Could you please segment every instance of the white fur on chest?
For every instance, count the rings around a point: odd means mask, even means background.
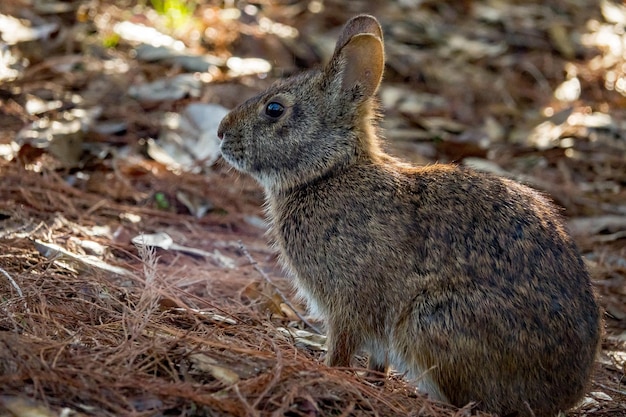
[[[314,295],[299,278],[297,274],[292,267],[288,259],[283,255],[281,255],[281,263],[292,281],[292,283],[296,290],[296,295],[299,300],[305,303],[310,316],[315,319],[325,321],[328,316],[327,307],[320,303]]]
[[[305,282],[300,279],[292,263],[290,258],[286,253],[285,243],[277,228],[276,221],[278,217],[276,205],[278,204],[275,199],[269,197],[270,193],[267,193],[268,198],[266,199],[265,208],[266,215],[270,223],[268,233],[271,237],[274,249],[279,252],[279,261],[285,271],[292,281],[292,283],[296,290],[296,295],[298,299],[306,304],[310,316],[316,319],[325,321],[328,316],[328,308],[320,303],[312,290],[308,288]]]

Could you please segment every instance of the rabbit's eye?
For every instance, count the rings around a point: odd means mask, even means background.
[[[273,119],[277,119],[281,117],[283,114],[285,109],[283,105],[277,102],[272,102],[268,103],[265,109],[265,114],[269,117]]]

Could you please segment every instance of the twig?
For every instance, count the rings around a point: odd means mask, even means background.
[[[0,272],[8,279],[11,284],[16,290],[21,298],[23,298],[23,293],[21,289],[16,282],[4,269],[0,268]]]
[[[246,409],[248,413],[249,416],[257,417],[259,414],[258,410],[255,410],[248,402],[240,392],[238,384],[233,385],[233,387],[235,393],[239,399]]]
[[[243,253],[254,268],[269,284],[273,286],[276,292],[284,303],[289,307],[300,320],[313,330],[316,334],[323,334],[321,330],[311,323],[304,318],[287,298],[279,288],[275,285],[271,279],[260,267],[258,263],[251,255],[240,239],[239,246]]]
[[[281,350],[276,346],[272,339],[272,344],[276,353],[276,369],[274,370],[274,374],[271,381],[269,382],[261,393],[257,398],[252,405],[255,410],[263,399],[275,385],[279,382],[281,375],[283,367],[283,363],[282,354]]]
[[[0,272],[7,278],[10,283],[16,290],[20,298],[24,300],[24,308],[26,312],[30,313],[30,310],[26,301],[24,298],[23,292],[17,283],[4,269],[0,268]]]
[[[626,391],[620,390],[613,388],[610,387],[603,384],[597,383],[597,385],[605,389],[618,394],[626,396]]]
[[[543,73],[533,64],[529,60],[524,60],[522,63],[523,69],[533,77],[537,82],[541,90],[545,93],[550,93],[551,89],[550,85]]]

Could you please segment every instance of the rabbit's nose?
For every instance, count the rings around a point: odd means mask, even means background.
[[[225,136],[230,136],[236,128],[234,127],[230,121],[229,115],[227,115],[220,123],[218,127],[217,134],[217,135],[220,140],[224,140]]]
[[[218,138],[221,140],[223,140],[225,134],[227,129],[227,123],[226,121],[228,117],[228,115],[226,115],[221,121],[218,127],[217,134]]]
[[[217,135],[220,140],[224,140],[225,136],[232,134],[235,129],[236,131],[236,125],[233,121],[233,112],[231,111],[223,117],[218,126]]]

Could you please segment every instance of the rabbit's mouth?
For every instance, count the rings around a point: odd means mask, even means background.
[[[243,151],[240,140],[233,139],[231,135],[223,134],[220,149],[223,158],[232,166],[236,169],[243,172],[247,172],[245,166],[243,154]]]

